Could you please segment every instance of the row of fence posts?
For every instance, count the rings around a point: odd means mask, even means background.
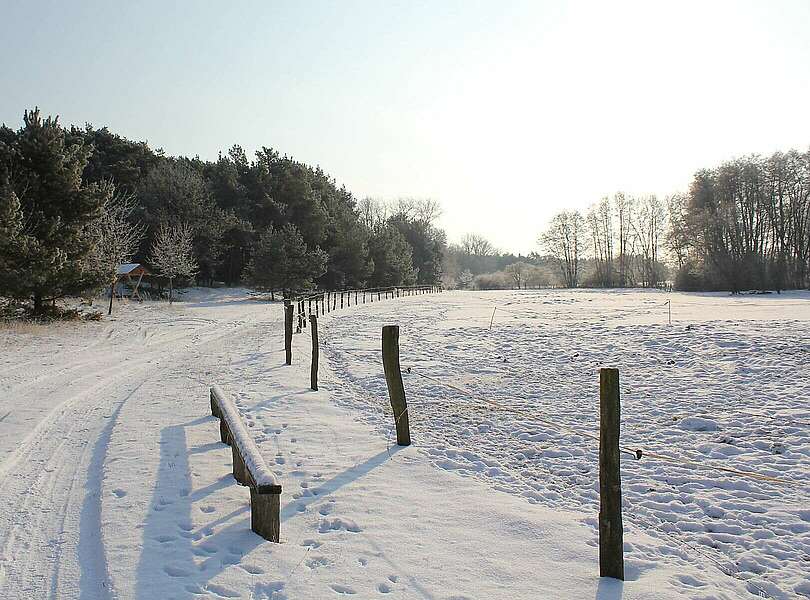
[[[336,291],[326,291],[288,300],[294,307],[294,319],[296,332],[301,332],[307,325],[308,315],[314,314],[320,316],[335,310],[351,307],[353,299],[355,307],[360,304],[373,303],[376,295],[377,301],[424,294],[441,292],[442,288],[438,286],[414,286],[412,287],[398,287]]]
[[[598,524],[600,577],[609,577],[624,581],[623,540],[623,525],[621,507],[620,440],[620,404],[619,371],[614,368],[600,368],[599,433],[599,486],[600,502]],[[382,328],[382,362],[399,446],[409,446],[411,442],[408,409],[400,363],[399,336],[399,325],[389,325]],[[318,338],[318,310],[308,314],[312,340],[311,389],[318,390],[319,343]],[[293,323],[293,301],[285,301],[285,342],[286,364],[290,366]],[[393,290],[389,290],[391,297],[395,297]],[[336,291],[332,301],[337,302]],[[299,323],[303,324],[299,312]],[[379,295],[383,290],[373,292]]]

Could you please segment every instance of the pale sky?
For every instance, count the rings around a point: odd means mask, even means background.
[[[442,224],[452,242],[468,231],[483,234],[504,250],[526,253],[536,249],[536,238],[552,214],[564,208],[583,208],[616,190],[664,195],[685,190],[694,171],[735,156],[810,147],[810,0],[713,1],[453,2],[166,2],[45,2],[0,0],[0,121],[18,128],[25,108],[37,105],[47,114],[59,114],[64,124],[92,123],[172,153],[212,159],[236,142],[249,152],[268,145],[309,164],[319,164],[360,198],[431,197],[443,204]]]

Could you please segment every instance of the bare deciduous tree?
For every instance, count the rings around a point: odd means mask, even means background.
[[[666,219],[666,212],[663,204],[655,195],[643,196],[636,205],[636,209],[631,216],[631,225],[640,250],[642,281],[643,285],[654,288],[662,278],[662,273],[660,268],[659,255],[661,240],[665,233]]]
[[[615,285],[614,277],[613,252],[614,243],[613,234],[613,217],[609,199],[605,197],[599,203],[594,205],[589,209],[586,219],[592,242],[593,257],[595,265],[595,283],[603,287],[611,287]]]
[[[579,265],[581,256],[580,237],[584,224],[584,219],[578,211],[564,211],[554,216],[548,228],[541,236],[539,242],[544,248],[558,263],[565,287],[577,287],[579,282]]]
[[[468,255],[473,256],[487,256],[497,253],[494,247],[487,239],[480,235],[472,233],[468,233],[462,237],[460,244],[461,250]]]
[[[521,289],[521,286],[525,287],[527,277],[532,266],[529,264],[522,261],[518,261],[505,267],[505,271],[512,279],[518,289]]]

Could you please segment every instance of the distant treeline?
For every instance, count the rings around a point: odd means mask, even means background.
[[[670,278],[666,261],[674,267],[674,286],[682,290],[728,290],[804,288],[810,284],[810,152],[791,151],[766,157],[752,156],[726,162],[714,169],[701,170],[696,174],[687,194],[675,194],[662,201],[653,195],[635,198],[619,193],[594,205],[583,215],[577,211],[565,211],[555,216],[540,238],[540,244],[556,263],[560,282],[569,287],[583,285],[600,287],[659,286]],[[590,268],[586,277],[582,268],[587,257]]]
[[[687,196],[674,196],[670,202],[669,247],[679,268],[676,282],[681,289],[725,289],[730,290],[804,288],[810,284],[810,152],[791,151],[786,153],[776,153],[767,158],[753,156],[726,162],[714,169],[700,171],[696,174]]]
[[[55,118],[43,118],[37,110],[26,112],[21,129],[0,128],[0,296],[31,301],[38,312],[45,301],[69,295],[89,294],[111,285],[118,261],[140,262],[152,267],[179,261],[169,250],[183,248],[184,234],[189,234],[191,255],[172,275],[206,285],[217,281],[232,285],[242,282],[273,290],[314,286],[332,289],[351,287],[439,283],[446,234],[434,225],[439,212],[435,202],[407,199],[388,206],[369,200],[358,201],[318,167],[312,167],[264,147],[251,158],[237,145],[215,161],[167,156],[144,143],[128,140],[106,129],[62,127]],[[120,217],[114,227],[102,225],[104,217],[114,213]],[[131,247],[116,242],[126,229]]]
[[[810,152],[791,151],[766,157],[752,156],[724,162],[716,168],[698,171],[687,194],[673,194],[663,201],[654,195],[634,197],[619,192],[592,205],[585,213],[574,210],[557,213],[537,240],[542,251],[519,257],[499,251],[485,237],[470,234],[448,247],[445,259],[444,285],[472,289],[505,289],[558,286],[567,287],[673,287],[688,291],[804,288],[810,286]]]

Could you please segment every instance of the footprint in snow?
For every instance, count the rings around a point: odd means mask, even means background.
[[[353,595],[357,593],[352,587],[336,584],[330,584],[330,586],[335,593],[339,594],[348,595]]]
[[[254,587],[252,597],[256,600],[287,600],[287,595],[283,592],[284,586],[284,582],[270,582],[268,583],[262,583],[258,584]]]
[[[239,566],[247,572],[253,575],[262,575],[265,571],[261,568],[257,566],[253,565],[245,565],[243,564]]]
[[[326,566],[330,564],[330,560],[323,556],[314,556],[306,561],[307,567],[314,570],[320,567]]]
[[[350,520],[337,517],[332,519],[322,519],[318,526],[319,533],[327,533],[333,531],[338,531],[342,530],[354,533],[358,533],[362,530],[357,524]]]
[[[217,596],[225,598],[237,598],[241,597],[241,594],[224,586],[217,584],[210,583],[206,585],[206,590],[211,593]]]
[[[189,571],[180,567],[170,565],[166,565],[163,569],[169,576],[179,578],[183,577],[187,577],[191,573]]]

